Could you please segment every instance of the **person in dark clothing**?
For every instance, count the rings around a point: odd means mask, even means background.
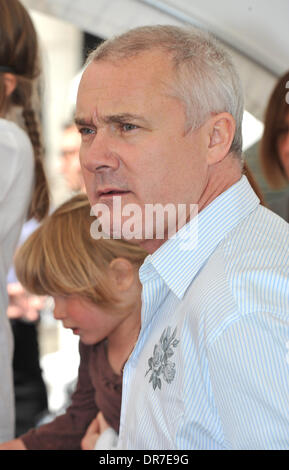
[[[288,188],[289,176],[289,82],[289,71],[287,71],[277,82],[273,90],[266,108],[264,123],[264,131],[261,142],[260,149],[260,158],[265,178],[269,184],[274,189]],[[286,191],[270,203],[270,208],[289,223],[289,190]]]
[[[40,363],[38,332],[38,328],[40,320],[40,313],[44,305],[45,298],[28,295],[17,279],[13,265],[9,271],[7,279],[7,289],[9,296],[9,302],[7,313],[10,323],[13,335],[14,342],[13,365],[13,374],[15,405],[15,436],[17,437],[37,425],[39,419],[48,413],[48,401],[46,385],[43,379]],[[19,247],[27,238],[38,226],[37,222],[34,218],[24,224],[19,241]]]
[[[16,437],[22,434],[32,427],[37,425],[38,420],[48,410],[47,390],[42,376],[42,372],[39,361],[39,351],[37,327],[37,321],[31,322],[26,322],[18,320],[11,320],[11,324],[15,343],[13,362],[15,403],[16,411],[16,426],[15,433]]]

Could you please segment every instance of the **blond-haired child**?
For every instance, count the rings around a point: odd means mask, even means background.
[[[108,425],[118,432],[121,400],[122,374],[123,367],[135,344],[139,333],[141,302],[141,286],[138,276],[138,269],[148,254],[137,246],[121,240],[95,239],[90,235],[90,226],[96,218],[90,215],[90,206],[86,196],[80,194],[61,205],[26,241],[18,251],[15,260],[15,265],[18,279],[28,291],[37,295],[52,295],[55,302],[54,316],[80,337],[80,362],[77,388],[72,397],[72,403],[64,415],[58,417],[52,422],[32,430],[16,439],[3,444],[0,449],[80,449],[82,440],[87,428],[100,411]]]

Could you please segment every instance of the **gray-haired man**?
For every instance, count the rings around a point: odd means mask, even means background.
[[[114,235],[114,221],[118,218],[121,227],[127,223],[128,211],[118,213],[113,198],[119,198],[124,208],[139,207],[143,224],[139,241],[150,253],[140,270],[142,286],[142,324],[138,341],[125,367],[123,379],[123,396],[120,429],[120,449],[239,449],[288,448],[289,410],[289,365],[287,361],[289,334],[289,261],[288,224],[260,205],[259,201],[242,172],[242,134],[243,99],[239,79],[230,59],[215,41],[200,31],[169,26],[155,26],[135,29],[103,44],[90,57],[79,88],[76,122],[82,136],[80,158],[87,191],[92,205],[105,204],[111,211],[110,235]],[[157,204],[166,207],[170,204],[185,207],[185,226],[178,225],[177,235],[171,238],[168,218],[164,224],[164,233],[161,239],[152,231],[152,236],[146,238],[146,207]],[[190,206],[198,203],[197,243],[196,238],[196,217],[191,217]]]

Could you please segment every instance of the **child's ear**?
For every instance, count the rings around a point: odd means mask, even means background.
[[[10,73],[4,73],[4,82],[5,86],[6,94],[7,97],[11,95],[15,89],[17,85],[17,79],[15,75]]]
[[[127,259],[123,258],[117,258],[110,262],[109,269],[109,273],[116,287],[120,291],[125,291],[129,289],[132,285],[134,281],[134,277],[135,275],[133,266]]]

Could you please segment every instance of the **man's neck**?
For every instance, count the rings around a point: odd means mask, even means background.
[[[233,185],[239,181],[242,175],[241,165],[239,161],[231,156],[227,156],[222,162],[210,167],[207,184],[198,202],[198,212],[200,212],[206,207],[215,199],[221,194],[227,190]]]
[[[201,195],[197,203],[198,205],[198,213],[199,213],[221,194],[231,187],[233,185],[239,181],[242,175],[241,165],[237,158],[228,155],[223,161],[210,167],[209,166],[207,182]],[[167,241],[167,237],[163,239],[157,239],[143,240],[140,244],[148,253],[152,254],[163,244]],[[192,202],[192,204],[196,202]]]

